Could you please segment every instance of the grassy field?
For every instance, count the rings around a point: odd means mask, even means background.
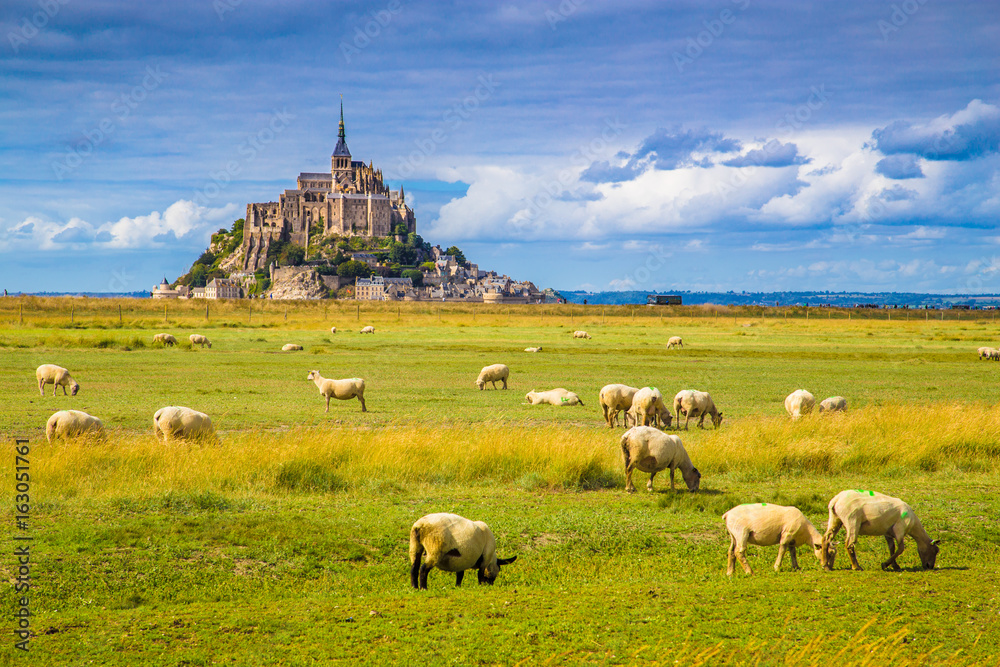
[[[977,361],[976,347],[997,344],[1000,332],[992,317],[860,312],[737,310],[717,307],[676,310],[594,306],[494,307],[253,303],[184,304],[152,301],[0,299],[0,429],[11,443],[3,467],[4,521],[14,535],[14,436],[30,440],[33,636],[27,658],[35,664],[681,664],[1000,664],[1000,499],[996,495],[1000,458],[999,364]],[[881,572],[885,541],[863,537],[858,550],[864,572],[851,572],[843,549],[831,574],[800,549],[801,572],[772,572],[776,548],[750,547],[755,576],[727,578],[723,511],[743,502],[795,504],[822,530],[829,498],[844,488],[872,488],[907,500],[942,547],[936,572],[924,572],[910,541],[899,573]],[[657,386],[667,397],[686,387],[710,391],[726,417],[721,428],[680,434],[703,479],[700,493],[670,492],[668,476],[657,476],[656,492],[625,494],[618,438],[604,426],[596,394],[609,381]],[[491,524],[501,556],[518,555],[490,588],[432,571],[427,593],[408,588],[408,527],[423,513],[453,511]],[[160,444],[152,437],[152,412],[173,403],[209,412],[221,434],[218,445]],[[104,442],[45,443],[43,426],[54,409],[77,408],[103,418],[110,435]],[[804,386],[818,397],[845,395],[851,412],[789,421],[782,407],[784,395]],[[364,377],[369,413],[355,401],[331,403],[330,413],[307,374],[313,368],[330,377]],[[83,387],[77,397],[39,396],[32,371],[43,362],[66,366]],[[586,407],[528,406],[523,393],[559,385],[579,393]],[[478,391],[473,383],[481,366],[499,361],[511,366],[510,391]],[[0,665],[25,661],[9,633],[0,648]],[[151,345],[157,331],[173,332],[183,344],[171,349]],[[209,336],[213,349],[192,348],[184,341],[193,331]],[[7,548],[0,570],[13,583],[18,564]],[[0,594],[4,610],[15,609],[17,596],[10,584]],[[684,336],[684,349],[665,351],[670,335]],[[305,352],[279,352],[288,341],[302,344]],[[594,338],[576,341],[569,333],[582,327]],[[366,323],[376,327],[374,337],[356,333]]]

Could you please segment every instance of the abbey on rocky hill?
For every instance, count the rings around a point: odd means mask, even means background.
[[[300,172],[297,181],[297,189],[283,191],[278,202],[248,203],[243,234],[243,271],[251,271],[266,268],[268,249],[272,241],[284,241],[307,248],[315,226],[322,220],[322,235],[385,237],[395,233],[414,233],[416,229],[414,212],[406,205],[403,189],[391,191],[383,183],[381,170],[353,159],[346,143],[342,102],[338,141],[332,155],[330,172]]]

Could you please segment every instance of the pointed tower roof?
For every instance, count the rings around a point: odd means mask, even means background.
[[[343,103],[341,98],[339,130],[338,133],[338,141],[332,156],[336,157],[350,157],[351,155],[346,143],[343,109]]]

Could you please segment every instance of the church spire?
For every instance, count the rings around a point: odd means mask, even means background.
[[[338,133],[338,140],[332,157],[343,157],[348,158],[347,163],[341,166],[341,168],[349,168],[351,155],[346,143],[346,139],[343,109],[343,102],[341,97],[340,119]]]

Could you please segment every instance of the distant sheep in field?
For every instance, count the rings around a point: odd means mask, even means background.
[[[374,334],[375,330],[373,326],[369,325],[361,329],[360,333],[363,334]]]
[[[325,412],[329,412],[330,398],[335,398],[339,400],[349,400],[356,397],[360,401],[362,413],[367,411],[364,397],[365,383],[362,378],[336,379],[328,379],[323,377],[318,370],[310,370],[307,379],[314,382],[322,396],[326,397],[326,408]]]
[[[153,336],[153,343],[159,343],[165,346],[172,346],[176,345],[177,341],[173,335],[165,333],[159,333]]]
[[[778,555],[773,567],[778,572],[786,550],[790,556],[793,570],[799,570],[796,554],[796,546],[810,545],[823,568],[831,571],[836,553],[835,547],[828,547],[822,535],[798,508],[764,503],[739,505],[722,515],[731,541],[728,552],[727,577],[734,574],[737,559],[747,574],[753,573],[745,555],[746,545],[770,546],[778,545]]]
[[[183,439],[188,440],[213,439],[215,435],[214,427],[210,418],[207,414],[182,406],[168,406],[157,410],[153,417],[154,435],[158,440],[162,438],[164,444],[169,440]]]
[[[672,416],[665,404],[661,393],[656,387],[645,387],[635,392],[632,400],[632,404],[626,415],[626,427],[630,421],[633,426],[657,426],[662,424],[665,429],[671,425]]]
[[[617,423],[619,412],[626,411],[626,416],[633,403],[633,398],[638,388],[622,384],[609,384],[602,388],[599,394],[599,401],[609,428],[613,428]],[[623,419],[628,426],[627,419]]]
[[[632,472],[636,470],[649,473],[650,477],[647,483],[647,490],[652,492],[654,476],[660,471],[670,468],[671,490],[674,490],[674,472],[678,467],[689,490],[693,492],[699,490],[701,474],[693,465],[678,436],[664,433],[656,428],[645,426],[636,426],[631,428],[622,435],[620,441],[625,469],[626,491],[633,494],[636,490],[632,482]]]
[[[540,347],[528,347],[524,349],[524,352],[531,353],[535,353],[540,352],[542,351],[542,347],[538,346]]]
[[[458,515],[446,513],[437,513],[424,516],[417,520],[411,528],[409,550],[411,586],[415,589],[427,589],[428,572],[435,567],[443,571],[456,573],[456,586],[461,586],[466,570],[476,569],[479,583],[492,585],[500,572],[501,567],[514,562],[517,557],[503,559],[497,558],[495,538],[489,526],[481,521],[472,521]]]
[[[484,367],[481,371],[476,381],[476,385],[480,390],[484,390],[486,382],[491,382],[495,390],[496,388],[496,381],[502,381],[502,389],[507,390],[507,380],[509,376],[509,368],[503,364],[495,364]]]
[[[818,407],[818,412],[842,412],[847,410],[847,403],[846,398],[839,396],[835,396],[822,400]]]
[[[76,396],[80,388],[79,383],[74,380],[67,369],[53,364],[43,364],[36,369],[36,378],[40,394],[44,397],[44,386],[48,384],[53,384],[53,395],[55,396],[58,388],[62,387],[64,391],[64,395],[67,395],[67,387],[69,387],[71,395]]]
[[[991,348],[989,352],[989,360],[1000,360],[1000,350],[995,348]]]
[[[337,329],[334,325],[334,327],[331,327],[330,331],[332,334],[336,334],[337,333]]]
[[[900,570],[897,560],[904,550],[904,539],[908,534],[915,539],[922,566],[926,569],[934,569],[939,549],[937,540],[932,540],[909,505],[902,500],[876,492],[857,490],[845,490],[836,495],[828,504],[829,514],[828,526],[824,535],[824,544],[831,545],[842,524],[846,532],[845,545],[854,570],[862,570],[855,553],[855,546],[858,535],[884,536],[889,549],[889,558],[881,564],[882,569]]]
[[[979,347],[977,351],[980,360],[989,359],[990,357],[990,351],[992,348],[984,346],[985,347]]]
[[[303,346],[296,344],[289,343],[282,346],[282,351],[303,351]]]
[[[801,418],[801,416],[811,413],[815,404],[814,396],[806,390],[801,389],[793,392],[786,397],[784,404],[786,410],[793,420]]]
[[[47,441],[50,443],[57,439],[70,439],[86,435],[103,436],[103,424],[100,419],[81,411],[75,410],[63,410],[53,413],[47,421],[45,430]]]
[[[668,339],[667,344],[667,350],[675,347],[683,347],[683,341],[681,337],[677,336],[673,336]]]
[[[210,350],[213,345],[206,336],[199,334],[192,334],[188,337],[192,345],[199,345],[203,348],[207,345]]]
[[[677,419],[677,428],[680,429],[680,415],[685,415],[684,429],[688,430],[688,423],[690,419],[700,417],[698,424],[699,428],[704,428],[704,420],[706,416],[711,416],[713,426],[717,429],[721,424],[724,415],[718,411],[709,393],[695,390],[682,390],[674,397],[673,406]]]
[[[578,331],[574,331],[573,336],[574,338],[587,339],[591,339],[592,337],[588,332],[579,330]]]
[[[576,393],[567,390],[563,388],[556,388],[551,390],[539,392],[533,391],[526,393],[525,399],[530,405],[548,404],[558,406],[567,406],[584,405],[582,401]]]

